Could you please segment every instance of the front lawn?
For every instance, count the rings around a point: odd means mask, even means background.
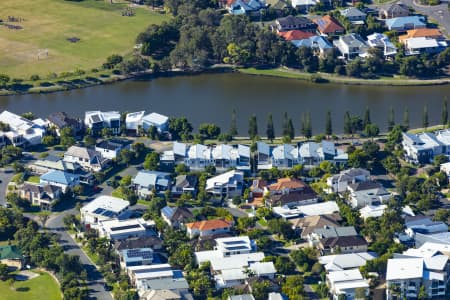
[[[41,275],[37,277],[30,280],[22,281],[16,281],[11,289],[5,281],[0,281],[0,285],[1,297],[2,300],[16,300],[20,299],[33,300],[40,300],[44,299],[49,300],[62,300],[61,292],[57,283],[49,274],[45,273],[41,273]]]

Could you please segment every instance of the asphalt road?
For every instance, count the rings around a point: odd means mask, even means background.
[[[14,175],[15,175],[12,169],[10,168],[5,168],[7,169],[2,168],[1,170],[0,168],[0,178],[1,182],[0,183],[0,205],[3,206],[6,204],[6,195],[8,183],[9,183]]]
[[[68,214],[75,214],[77,213],[75,209],[67,210],[60,214],[52,216],[46,223],[46,228],[60,235],[59,243],[67,254],[76,255],[80,256],[80,261],[84,266],[87,272],[88,278],[87,284],[89,291],[89,295],[91,299],[104,300],[113,300],[110,292],[106,291],[104,287],[105,282],[103,276],[96,268],[94,264],[80,248],[66,231],[65,231],[63,223],[63,217]]]

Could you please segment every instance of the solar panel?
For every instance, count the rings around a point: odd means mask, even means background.
[[[112,231],[126,230],[129,229],[140,228],[140,225],[136,224],[132,224],[134,225],[128,225],[115,227],[111,228],[111,232]]]
[[[101,214],[106,210],[102,208],[98,208],[92,213],[97,214]]]

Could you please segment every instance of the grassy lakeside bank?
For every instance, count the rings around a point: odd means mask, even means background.
[[[46,78],[51,73],[73,72],[77,69],[81,69],[87,72],[91,69],[100,67],[109,55],[114,54],[126,55],[132,52],[136,36],[151,24],[158,24],[169,19],[169,15],[151,11],[144,8],[133,8],[134,16],[121,16],[129,4],[116,1],[113,5],[107,1],[85,0],[81,2],[58,0],[2,0],[0,18],[4,20],[2,27],[0,24],[0,71],[14,78],[29,79],[31,75],[38,75],[42,78]],[[16,22],[8,21],[7,15],[21,20]],[[5,25],[21,26],[21,29],[10,29]],[[69,38],[76,38],[80,40],[72,43]]]
[[[365,85],[388,86],[420,86],[439,85],[450,84],[450,78],[434,79],[427,80],[411,79],[394,77],[394,78],[367,79],[363,79],[340,76],[324,73],[307,73],[285,68],[266,69],[246,68],[238,68],[237,71],[243,74],[263,76],[275,77],[313,81],[317,80],[319,78],[329,83],[335,83],[353,85]]]
[[[40,272],[40,275],[37,277],[29,280],[23,281],[17,281],[13,284],[13,288],[8,286],[8,283],[0,281],[1,299],[4,300],[15,300],[19,299],[36,300],[40,299],[53,300],[61,300],[62,296],[57,282],[56,282],[52,276],[44,272]]]

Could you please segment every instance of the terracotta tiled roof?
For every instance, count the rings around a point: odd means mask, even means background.
[[[231,223],[225,220],[219,219],[215,219],[217,220],[208,220],[195,222],[186,224],[186,227],[190,229],[197,229],[201,231],[224,228],[231,227]]]
[[[290,178],[287,177],[285,178],[278,179],[277,183],[272,184],[269,186],[269,190],[273,191],[277,191],[285,189],[293,189],[304,188],[308,186],[302,181],[298,179]]]
[[[321,18],[314,20],[313,21],[318,25],[318,29],[321,33],[326,34],[340,32],[344,32],[344,28],[334,17],[327,15],[326,15]]]
[[[280,32],[278,34],[286,40],[289,41],[295,40],[299,40],[306,39],[310,37],[315,36],[315,34],[310,32],[307,32],[299,30],[292,30],[288,31]]]
[[[405,40],[410,38],[425,37],[434,37],[432,38],[441,37],[442,33],[439,29],[435,28],[421,28],[419,29],[409,30],[408,29],[407,34],[399,36],[399,41],[401,42]]]

